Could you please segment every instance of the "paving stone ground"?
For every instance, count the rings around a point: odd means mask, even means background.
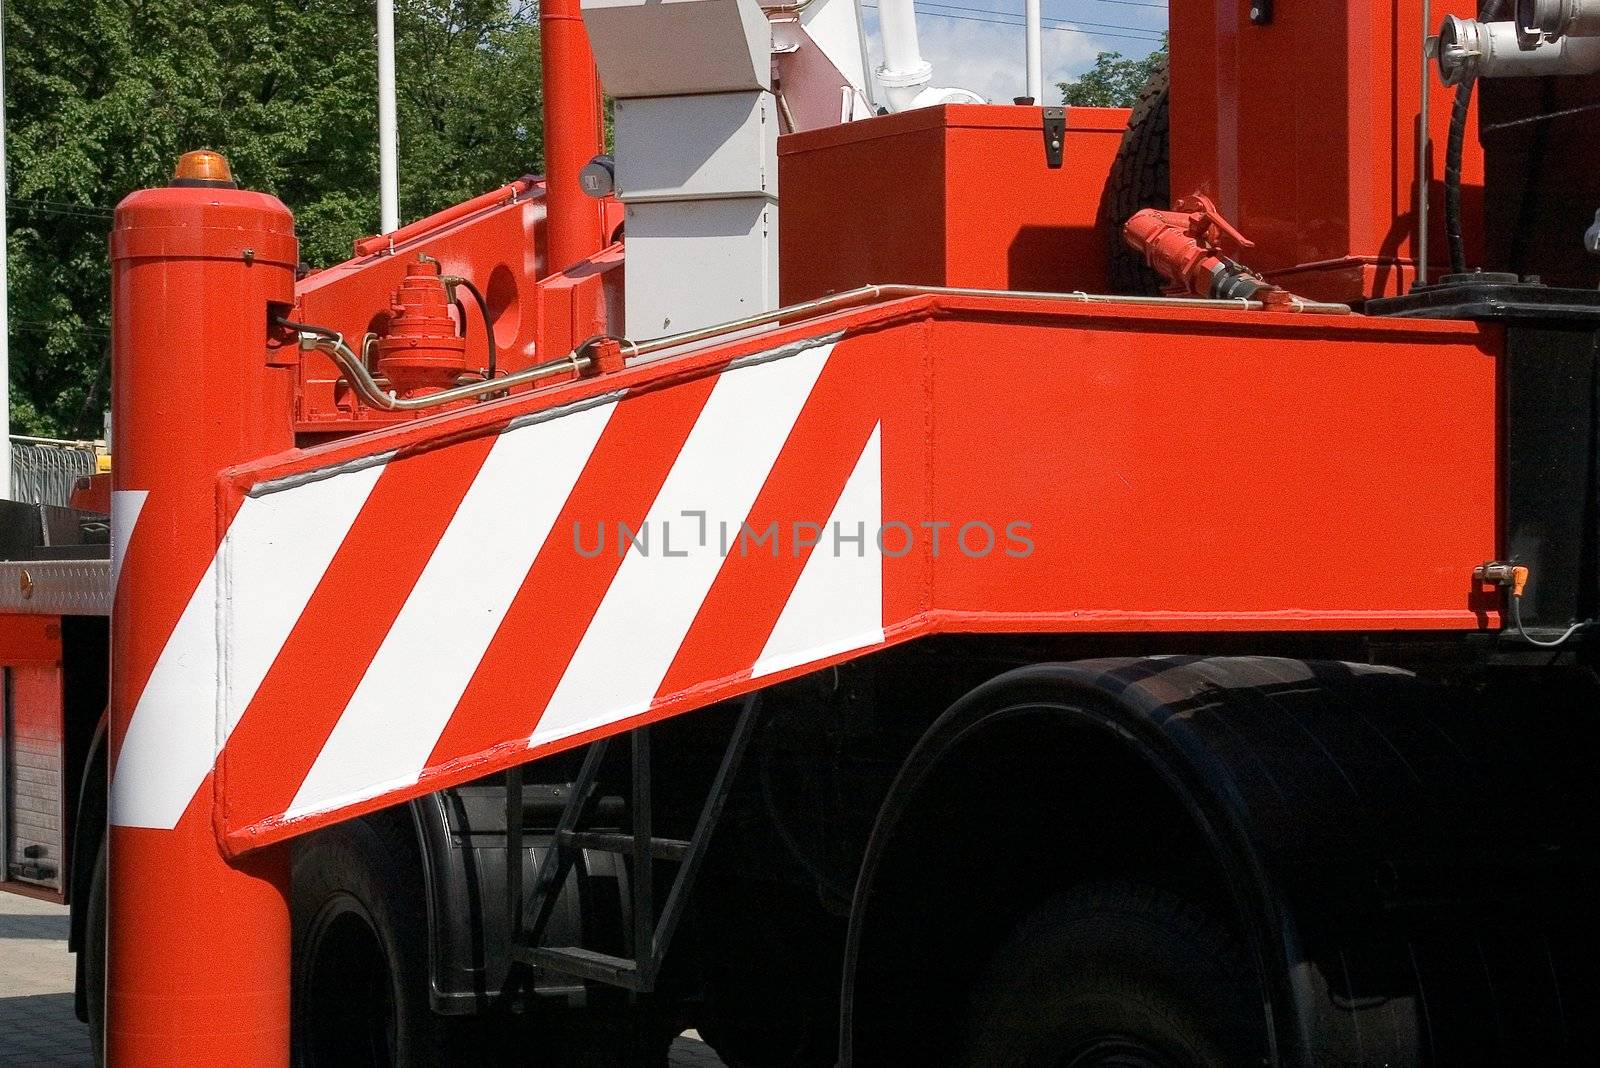
[[[0,892],[0,1065],[4,1068],[92,1068],[87,1029],[73,1014],[74,957],[66,949],[68,914],[66,908]],[[721,1068],[722,1061],[690,1032],[676,1041],[671,1058],[672,1068]]]
[[[66,949],[68,921],[66,908],[10,894],[0,893],[0,1065],[69,1066],[87,1068],[91,1065],[87,1029],[73,1014],[74,957]]]

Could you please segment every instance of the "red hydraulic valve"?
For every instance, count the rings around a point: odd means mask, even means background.
[[[1142,254],[1150,266],[1169,283],[1167,293],[1175,295],[1187,294],[1218,299],[1257,299],[1269,307],[1293,304],[1298,298],[1267,281],[1221,252],[1224,240],[1241,250],[1255,246],[1237,231],[1204,195],[1194,194],[1179,201],[1174,212],[1148,208],[1134,214],[1124,225],[1124,238],[1128,245]]]
[[[451,302],[442,281],[440,264],[431,258],[420,258],[407,266],[406,273],[392,298],[388,329],[376,342],[378,372],[399,396],[408,397],[437,392],[454,387],[468,370],[465,338],[461,336],[451,315]]]

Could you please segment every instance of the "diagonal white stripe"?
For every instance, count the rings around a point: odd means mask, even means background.
[[[111,787],[111,822],[125,826],[172,828],[187,808],[240,715],[250,701],[354,521],[383,468],[376,466],[244,501],[213,560],[190,599],[138,699],[115,767]],[[219,640],[219,614],[224,620],[226,645]]]
[[[882,523],[880,427],[875,427],[844,488],[753,670],[754,678],[883,642],[882,557],[876,538]]]
[[[131,539],[139,517],[148,496],[149,490],[120,490],[112,492],[110,521],[111,531],[111,564],[110,587],[114,599],[127,546]]]
[[[616,405],[607,404],[501,434],[286,813],[290,817],[342,806],[416,781],[588,461]]]
[[[649,707],[723,563],[720,531],[724,526],[736,537],[834,347],[828,343],[785,358],[724,371],[643,522],[650,546],[631,547],[529,741],[536,746],[628,717]],[[618,551],[616,528],[607,530],[606,552]],[[703,513],[707,537],[700,543],[701,521],[697,513]]]

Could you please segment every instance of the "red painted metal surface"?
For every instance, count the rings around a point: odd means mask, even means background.
[[[1350,301],[1405,292],[1414,273],[1416,124],[1421,94],[1422,0],[1344,0],[1276,4],[1268,26],[1250,23],[1251,4],[1228,0],[1192,0],[1171,7],[1171,190],[1173,199],[1202,192],[1259,245],[1251,263],[1272,281],[1312,299]],[[1443,232],[1443,153],[1453,92],[1434,79],[1432,85],[1430,130],[1438,151],[1430,183],[1432,276],[1449,268]],[[1481,211],[1483,162],[1474,114],[1465,157],[1463,202],[1468,219]],[[1477,0],[1434,0],[1430,34],[1447,13],[1473,17]],[[1470,241],[1479,242],[1478,227],[1469,227]]]
[[[73,488],[69,501],[70,507],[84,511],[109,514],[111,497],[111,476],[103,471],[78,479]]]
[[[452,388],[469,369],[465,340],[457,331],[450,302],[441,279],[438,261],[420,258],[407,264],[404,277],[392,296],[388,325],[375,344],[378,371],[401,396],[411,397]]]
[[[1124,223],[1123,236],[1129,246],[1142,254],[1153,269],[1170,283],[1170,293],[1211,296],[1213,275],[1228,265],[1220,254],[1223,241],[1229,241],[1236,253],[1254,246],[1216,212],[1214,205],[1203,195],[1181,200],[1173,211],[1143,209]]]
[[[1129,113],[1121,109],[1069,108],[1062,168],[1047,166],[1040,107],[947,105],[785,136],[778,141],[782,202],[781,285],[784,304],[868,284],[900,283],[1030,291],[1106,291],[1107,242],[1116,236],[1097,227],[1097,212]]]
[[[515,181],[400,227],[387,234],[367,236],[354,241],[353,250],[355,257],[361,257],[396,251],[398,247],[489,209],[517,201],[538,190],[542,190],[543,180],[534,176],[525,176]]]
[[[387,331],[391,296],[419,254],[437,258],[444,273],[469,278],[485,293],[501,373],[512,373],[535,362],[567,353],[576,343],[621,321],[620,247],[613,246],[564,272],[547,275],[545,202],[542,183],[530,180],[507,187],[511,195],[497,196],[471,213],[444,212],[405,229],[412,232],[390,250],[366,254],[304,278],[297,284],[294,318],[340,331],[357,348],[364,334]],[[329,358],[310,352],[300,361],[295,402],[295,430],[304,444],[415,418],[361,408]],[[468,301],[465,317],[468,363],[480,367],[486,363],[485,328],[475,303]],[[620,205],[608,201],[602,208],[613,225],[620,225]]]
[[[116,460],[113,486],[139,518],[114,531],[121,568],[112,621],[111,798],[107,1052],[118,1066],[182,1063],[281,1066],[287,1062],[289,928],[286,849],[271,849],[231,865],[218,854],[209,785],[170,824],[153,825],[129,818],[187,748],[215,748],[220,729],[215,707],[151,681],[159,655],[195,590],[206,582],[224,517],[202,472],[289,448],[296,352],[269,348],[266,336],[270,309],[289,309],[298,248],[287,208],[270,196],[230,189],[170,188],[135,192],[119,206],[112,235]],[[167,726],[153,747],[138,734],[151,724]],[[210,716],[173,721],[180,709],[209,708]]]
[[[8,811],[7,840],[0,843],[0,891],[21,893],[35,898],[64,902],[67,859],[68,793],[65,781],[65,733],[62,687],[61,620],[54,616],[0,615],[0,665],[6,676],[5,693],[6,715],[0,717],[0,758],[7,763],[0,777],[5,787],[0,806]]]
[[[548,253],[551,271],[563,270],[599,252],[606,242],[599,202],[582,193],[577,178],[583,166],[603,149],[600,86],[578,0],[543,0],[539,6],[544,106],[544,146],[549,208]]]
[[[444,212],[396,232],[393,249],[367,253],[302,279],[296,286],[294,318],[341,331],[356,348],[367,333],[382,333],[387,327],[390,298],[420,253],[438,259],[444,272],[471,279],[485,295],[502,371],[516,371],[542,358],[539,304],[534,292],[545,271],[545,202],[541,182],[526,180],[506,187],[507,195],[494,197],[468,213]],[[304,441],[395,422],[405,417],[360,409],[329,358],[314,353],[304,356],[297,375],[295,426]],[[475,306],[469,302],[465,325],[471,359],[486,363],[485,326]]]
[[[872,647],[935,633],[1479,630],[1498,624],[1492,600],[1474,587],[1472,568],[1495,555],[1495,331],[1466,324],[932,296],[875,307],[224,472],[223,501],[290,501],[307,486],[341,501],[340,478],[363,488],[295,619],[257,659],[273,666],[240,702],[241,720],[222,757],[220,829],[237,852],[666,715],[684,712]],[[724,507],[756,529],[825,523],[869,471],[885,538],[874,623],[772,669],[770,647],[815,551],[786,533],[777,552],[727,553],[695,593],[674,593],[675,571],[661,571],[652,614],[631,619],[607,649],[618,670],[660,637],[668,657],[639,704],[595,705],[597,721],[540,739],[587,641],[611,625],[605,604],[626,583],[627,553],[592,550],[593,522],[622,522],[636,532],[678,482],[726,382],[769,364],[740,359],[807,340],[822,368],[801,392],[793,418],[747,410],[751,434],[776,433],[781,446],[750,501],[725,504],[711,479],[706,508]],[[554,427],[626,391],[569,484],[529,453],[540,480],[495,458],[519,426]],[[440,559],[480,560],[491,538],[496,561],[519,558],[493,630],[469,641],[441,614],[472,601],[469,589]],[[349,738],[370,705],[384,746],[413,729],[425,733],[389,765]],[[503,512],[533,485],[558,492],[548,529],[511,522]],[[426,695],[402,680],[426,656],[428,680],[466,672],[462,690]],[[680,635],[651,630],[676,596],[694,599]],[[404,721],[373,695],[398,685],[410,708]],[[239,533],[240,550],[274,533]],[[565,446],[557,435],[547,447],[553,465]]]

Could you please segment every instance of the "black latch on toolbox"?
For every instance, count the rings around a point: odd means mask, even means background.
[[[1063,149],[1066,125],[1066,109],[1062,107],[1044,107],[1042,111],[1043,115],[1043,132],[1047,165],[1050,169],[1059,169],[1063,163]]]

